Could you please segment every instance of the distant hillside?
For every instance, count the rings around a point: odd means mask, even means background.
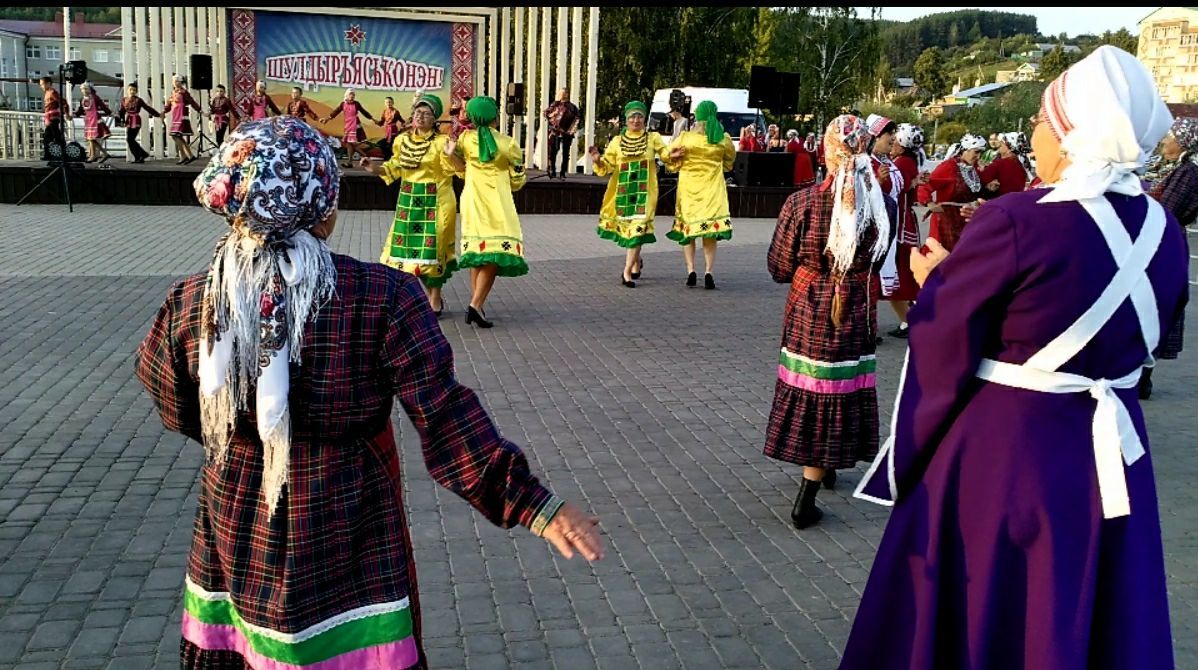
[[[0,8],[0,20],[17,20],[50,21],[63,11],[63,6],[53,7],[28,7],[6,6]],[[104,23],[121,24],[120,7],[80,7],[71,7],[71,12],[76,15],[82,13],[88,23]]]
[[[883,55],[897,74],[909,76],[915,61],[926,48],[935,47],[945,50],[967,47],[986,39],[992,41],[996,57],[1007,55],[1007,41],[1018,36],[1025,37],[1020,42],[1028,42],[1039,33],[1035,16],[1008,12],[973,10],[961,10],[931,15],[903,23],[890,23],[881,27],[880,33]]]

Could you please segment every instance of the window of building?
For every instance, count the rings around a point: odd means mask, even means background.
[[[70,53],[70,60],[81,60],[83,59],[81,50],[78,48],[71,48]]]
[[[9,68],[8,63],[6,59],[0,59],[0,77],[7,77],[9,74]]]
[[[119,63],[123,63],[123,53],[121,50],[117,50],[112,53],[112,62]]]
[[[30,97],[27,101],[28,105],[28,109],[32,111],[43,111],[43,99],[34,97]]]
[[[26,47],[26,57],[32,59],[41,59],[41,50],[40,46],[31,45]]]
[[[105,63],[109,62],[109,52],[106,50],[98,49],[93,52],[93,60],[98,63]]]
[[[62,61],[62,51],[61,47],[53,46],[45,46],[45,59],[53,61]]]

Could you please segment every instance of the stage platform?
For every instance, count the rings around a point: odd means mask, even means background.
[[[73,165],[70,173],[71,193],[74,203],[198,206],[191,183],[208,160],[203,158],[182,167],[169,160],[132,164],[114,157],[103,167],[93,163]],[[514,195],[518,212],[532,214],[598,214],[607,182],[606,178],[584,175],[572,175],[566,180],[549,180],[543,171],[530,171],[527,185]],[[395,207],[399,185],[386,186],[381,179],[358,168],[345,169],[340,207],[347,210],[389,210]],[[733,218],[775,218],[785,200],[794,188],[729,186],[730,211]],[[0,160],[0,203],[14,204],[51,170],[44,162]],[[54,176],[25,202],[32,204],[65,204],[61,176]],[[658,216],[671,216],[674,211],[674,180],[663,180]],[[462,182],[455,179],[455,189],[460,193]]]

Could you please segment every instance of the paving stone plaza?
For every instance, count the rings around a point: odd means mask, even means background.
[[[772,220],[738,220],[733,241],[719,244],[716,292],[685,288],[681,252],[667,240],[646,248],[644,277],[632,291],[618,282],[623,251],[596,237],[591,216],[523,216],[530,275],[498,282],[487,308],[497,327],[475,331],[462,322],[468,295],[465,276],[449,283],[442,328],[454,347],[460,380],[477,390],[504,434],[524,447],[536,471],[558,494],[599,515],[609,551],[603,562],[564,561],[525,530],[504,531],[491,526],[456,496],[433,485],[425,470],[415,432],[399,412],[404,478],[417,564],[427,652],[433,668],[499,669],[835,668],[889,511],[850,497],[864,467],[843,473],[838,490],[820,495],[827,517],[815,529],[795,532],[788,517],[800,470],[769,460],[760,453],[773,391],[786,286],[773,284],[764,267]],[[197,207],[58,206],[0,207],[0,669],[177,668],[183,577],[191,535],[202,447],[165,430],[133,374],[134,352],[172,281],[205,268],[223,224]],[[1198,667],[1198,421],[1195,417],[1198,343],[1157,369],[1155,397],[1145,405],[1156,465],[1178,667]],[[391,211],[342,212],[332,245],[336,251],[375,261]],[[905,343],[889,337],[877,353],[883,426],[887,424]],[[894,314],[882,307],[881,330],[895,326]],[[1191,304],[1187,321],[1198,325],[1198,308]]]

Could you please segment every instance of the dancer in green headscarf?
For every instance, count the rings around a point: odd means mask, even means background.
[[[512,139],[494,129],[497,118],[497,104],[492,98],[474,97],[466,105],[467,115],[474,128],[463,132],[456,141],[450,139],[445,150],[456,169],[465,171],[465,183],[460,202],[462,221],[461,253],[458,268],[470,268],[472,295],[466,316],[466,323],[489,329],[495,324],[485,318],[484,305],[497,276],[514,277],[527,274],[528,266],[524,258],[522,232],[512,194],[524,186],[525,178],[522,150]]]
[[[411,126],[394,140],[390,159],[375,167],[368,158],[363,158],[360,164],[366,171],[379,175],[388,185],[402,179],[393,225],[381,253],[380,262],[417,276],[424,285],[434,312],[440,316],[443,309],[441,290],[458,266],[455,257],[457,204],[453,188],[454,167],[444,151],[449,137],[436,131],[435,123],[443,111],[443,103],[436,95],[423,94],[412,105]]]
[[[695,127],[679,136],[670,147],[669,160],[665,163],[668,170],[679,173],[674,226],[666,236],[682,245],[688,273],[686,284],[689,288],[697,285],[697,278],[694,265],[696,239],[703,239],[705,270],[704,284],[706,289],[715,289],[713,272],[717,241],[731,239],[732,233],[726,183],[724,173],[732,169],[736,153],[733,143],[718,119],[716,105],[710,101],[702,101],[695,109]]]
[[[600,237],[614,242],[627,250],[621,282],[625,287],[634,288],[643,266],[640,256],[641,246],[656,241],[653,224],[657,204],[658,192],[655,157],[660,156],[663,161],[668,160],[666,145],[658,133],[645,131],[647,108],[641,101],[631,101],[624,107],[625,127],[622,133],[610,141],[602,155],[594,145],[588,149],[597,176],[611,175],[603,200],[597,232]]]

